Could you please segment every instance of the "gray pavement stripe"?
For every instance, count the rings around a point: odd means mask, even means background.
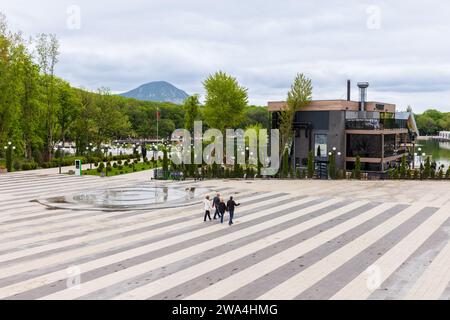
[[[296,274],[312,265],[370,230],[395,215],[408,206],[404,205],[396,205],[355,227],[337,236],[333,239],[302,256],[294,258],[291,262],[278,268],[249,284],[236,290],[223,298],[232,300],[239,299],[245,295],[249,299],[255,299],[271,289],[282,283]],[[371,207],[356,209],[354,213],[350,212],[342,216],[340,221],[328,221],[323,224],[316,227],[308,232],[308,238],[316,235],[324,230],[332,228],[345,221],[370,210]],[[373,203],[372,208],[377,207]],[[297,243],[302,242],[299,239]],[[294,241],[293,245],[297,244]]]
[[[111,265],[90,271],[82,275],[85,282],[90,277],[96,278],[102,275],[111,273],[118,269],[122,269],[128,266],[134,265],[141,262],[166,255],[205,241],[206,238],[212,241],[216,238],[228,234],[230,231],[227,227],[211,233],[206,236],[200,236],[181,243],[179,243],[129,259],[115,263]],[[39,297],[45,295],[49,292],[55,292],[65,288],[65,283],[59,281],[48,285],[25,292],[12,298],[16,299],[20,297]],[[116,253],[125,251],[129,249],[159,241],[166,237],[163,235],[156,238],[154,237],[145,242],[129,245],[128,248],[122,248],[113,252],[91,255],[87,262],[98,258]],[[273,219],[273,216],[269,215],[248,222],[242,223],[233,227],[236,232],[243,228],[267,221]],[[293,211],[316,204],[324,200],[319,199],[312,200],[301,205],[294,206],[273,214],[286,214]],[[299,200],[306,196],[297,196],[289,199],[277,202],[273,202],[274,207],[289,202]],[[236,219],[240,215],[249,215],[256,213],[254,208],[248,211],[241,210],[236,213]],[[19,282],[19,278],[15,277],[5,282],[0,279],[0,286],[4,286],[12,283]],[[208,222],[202,223],[193,228],[191,226],[189,231],[207,227],[211,224]],[[68,263],[58,269],[73,265],[73,263]],[[76,261],[77,265],[82,262]],[[27,278],[29,276],[23,275]],[[180,233],[179,230],[176,234]]]
[[[8,220],[6,220],[0,221],[0,225],[8,224],[11,223],[15,223],[24,221],[39,220],[39,219],[61,214],[61,210],[63,210],[71,212],[76,212],[76,210],[66,209],[51,209],[51,211],[47,214],[43,214],[35,216],[25,217],[20,217]],[[42,208],[46,209],[46,207],[39,204],[34,204],[33,208],[37,209],[36,206],[39,206],[41,209],[40,211],[42,212]],[[127,211],[127,213],[134,212],[141,212],[143,211],[135,210],[137,211],[129,210],[131,211]],[[231,188],[223,188],[219,189],[221,192]],[[85,208],[87,209],[82,209],[85,211],[89,211],[89,208]],[[32,213],[35,211],[27,213],[27,214]],[[238,191],[242,192],[241,190]]]
[[[342,288],[370,266],[376,260],[399,242],[434,213],[439,209],[431,207],[426,207],[421,210],[402,224],[387,234],[381,239],[377,241],[322,279],[313,286],[306,290],[294,299],[329,299]]]
[[[79,233],[69,234],[57,237],[52,238],[48,238],[44,240],[37,242],[30,243],[26,245],[21,245],[19,249],[26,249],[30,248],[35,247],[53,242],[57,242],[74,238],[102,231],[109,230],[116,228],[116,226],[106,226],[102,228],[92,229]],[[195,219],[199,219],[202,214],[199,214],[200,210],[198,210],[199,212],[193,213],[187,216],[161,223],[157,225],[152,226],[149,230],[151,230],[162,227]],[[2,240],[4,241],[10,241],[19,240],[34,236],[41,234],[39,232],[35,234],[29,234],[25,237],[21,236],[13,237]],[[249,201],[245,203],[249,205],[262,201],[273,199],[273,195],[268,197],[260,198]],[[130,217],[129,212],[128,214],[118,215],[111,218],[111,220],[117,221],[121,219]],[[269,192],[254,192],[246,195],[244,199],[263,194]],[[15,252],[18,248],[14,248],[4,250],[0,250],[0,255],[11,252]],[[120,235],[122,236],[130,234],[139,233],[140,228],[131,231]],[[136,221],[132,221],[122,226],[132,225],[136,223]],[[137,211],[136,214],[143,214],[143,211]],[[62,231],[66,228],[60,228],[56,231]],[[139,222],[143,222],[141,219]]]
[[[31,260],[59,252],[63,252],[67,250],[72,249],[88,246],[93,244],[97,244],[108,241],[120,238],[125,236],[147,232],[164,226],[169,226],[175,224],[173,220],[165,222],[159,224],[146,227],[142,227],[136,226],[136,228],[127,232],[119,233],[92,241],[82,242],[77,244],[59,248],[52,250],[42,251],[38,253],[30,255],[25,256],[20,258],[3,261],[0,262],[0,267],[14,263],[28,261],[26,260]],[[248,204],[251,204],[269,200],[286,195],[285,193],[279,193],[275,194],[249,201],[248,200]],[[133,213],[127,213],[122,216],[125,217],[129,217],[134,215],[145,214],[151,214],[151,212],[142,211]],[[99,212],[90,213],[86,215],[95,216],[105,214],[107,213],[99,211]],[[187,220],[185,219],[181,218],[176,220],[181,222]],[[87,214],[82,214],[77,217],[83,216]],[[199,209],[199,213],[201,214],[201,209]],[[47,222],[38,225],[47,224]],[[200,218],[200,214],[196,215]],[[111,219],[115,219],[118,217],[114,217]],[[61,221],[64,219],[60,219],[57,221]]]
[[[368,203],[347,212],[333,219],[327,221],[258,251],[250,253],[245,257],[204,274],[190,281],[183,283],[178,286],[165,291],[155,296],[150,299],[182,299],[191,295],[215,283],[249,267],[293,246],[319,233],[329,229],[369,210],[377,206],[377,203]],[[240,292],[249,292],[250,296],[244,299],[253,299],[257,297],[260,288],[263,289],[266,284],[266,278],[263,277],[238,290],[238,292],[231,294],[224,298],[225,300],[234,299],[234,295],[240,295]],[[308,220],[328,212],[331,208],[324,208],[307,217]],[[297,224],[307,221],[303,219],[297,219],[297,221],[288,222],[280,230],[286,229]],[[273,286],[279,282],[276,278]],[[256,289],[256,293],[251,291]]]
[[[449,238],[450,223],[450,219],[447,219],[445,223],[440,226],[405,262],[388,278],[381,284],[379,289],[377,289],[370,295],[368,299],[376,300],[393,299],[397,299],[406,295],[409,290],[426,269],[448,242]]]
[[[174,235],[175,234],[171,233],[157,236],[150,236],[148,238],[124,245],[117,248],[102,251],[90,254],[86,256],[78,257],[60,264],[52,265],[44,269],[34,270],[34,271],[8,277],[0,278],[0,288],[11,284],[29,279],[34,277],[66,268],[74,264],[78,264],[104,257],[121,252],[123,252],[137,247],[147,245]],[[249,211],[244,210],[237,212],[237,217],[239,214],[248,215],[255,213],[253,209],[247,210]],[[192,227],[188,227],[173,233],[177,234],[181,232],[191,231]],[[200,223],[197,228],[204,228],[210,226],[207,224]],[[279,204],[283,204],[290,199],[277,202],[274,202],[275,205]],[[305,196],[299,196],[291,198],[294,200],[305,198]],[[164,247],[160,252],[163,256],[165,251],[170,250]],[[177,245],[173,245],[173,248],[176,252]],[[86,244],[82,244],[83,248]],[[227,229],[226,232],[230,232]]]
[[[79,298],[82,299],[92,299],[96,297],[104,299],[108,299],[127,291],[132,290],[149,282],[157,280],[176,272],[221,255],[238,247],[256,241],[292,226],[300,224],[311,219],[327,213],[332,209],[337,209],[350,203],[347,201],[343,201],[320,209],[318,209],[306,215],[295,218],[285,222],[263,230],[251,235],[243,237],[234,241],[224,244],[218,244],[215,249],[199,253],[188,258],[175,262],[160,269],[152,270],[145,274],[127,280],[115,285],[103,289]],[[298,206],[283,210],[282,214],[285,214],[309,207],[302,205],[302,207]],[[251,254],[250,252],[246,259],[241,259],[238,261],[252,261],[248,258]],[[202,241],[214,241],[214,238],[207,238]],[[278,217],[280,213],[274,213],[271,218]],[[188,283],[199,284],[194,279]],[[313,205],[321,202],[321,200],[315,201]],[[240,226],[240,224],[232,227],[234,228]],[[204,286],[208,286],[208,280]],[[289,212],[284,211],[289,210]]]

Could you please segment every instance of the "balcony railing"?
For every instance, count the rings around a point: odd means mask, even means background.
[[[407,120],[397,119],[346,119],[346,129],[351,130],[374,130],[395,129],[408,129]]]

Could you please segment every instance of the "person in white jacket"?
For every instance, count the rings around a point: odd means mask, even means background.
[[[207,216],[211,221],[210,211],[211,213],[212,209],[210,198],[207,194],[203,202],[204,206],[205,213],[204,216],[204,221],[206,221]]]

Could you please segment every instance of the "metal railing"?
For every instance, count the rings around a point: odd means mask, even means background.
[[[374,130],[395,129],[408,129],[407,120],[397,119],[347,119],[345,123],[346,129],[353,130]]]

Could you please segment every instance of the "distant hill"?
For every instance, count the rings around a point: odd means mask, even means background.
[[[152,82],[149,82],[127,92],[120,94],[122,96],[142,100],[146,101],[169,102],[180,104],[189,96],[186,92],[165,81],[156,81]]]

